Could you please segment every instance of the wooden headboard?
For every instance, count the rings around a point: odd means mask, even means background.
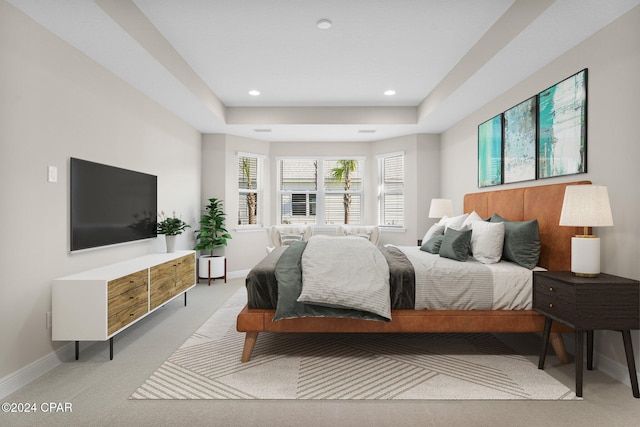
[[[495,213],[506,219],[513,221],[538,220],[542,245],[539,265],[549,270],[570,270],[571,259],[571,239],[576,233],[575,227],[558,226],[564,197],[565,187],[571,185],[591,184],[590,180],[565,183],[467,194],[464,197],[464,212],[469,213],[475,210],[483,218],[489,217]]]

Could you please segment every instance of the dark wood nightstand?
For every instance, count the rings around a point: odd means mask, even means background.
[[[619,330],[622,335],[633,394],[635,398],[640,398],[630,330],[640,328],[640,282],[625,278],[601,273],[595,278],[578,277],[569,272],[534,272],[533,289],[533,308],[546,316],[543,344],[538,367],[543,370],[551,326],[553,319],[575,328],[576,396],[582,396],[583,369],[583,334],[587,332],[587,370],[593,370],[593,331],[599,329]]]

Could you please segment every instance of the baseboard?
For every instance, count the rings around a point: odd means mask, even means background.
[[[623,365],[612,359],[599,353],[598,353],[594,355],[594,362],[595,368],[608,375],[620,382],[630,387],[631,386],[627,364]],[[640,372],[636,372],[636,376],[640,377]]]
[[[56,350],[4,377],[0,379],[0,399],[5,397],[13,393],[66,361],[72,361],[75,357],[75,342],[70,342]]]
[[[628,369],[626,363],[622,364],[617,361],[594,350],[594,368],[610,376],[614,379],[630,387],[631,386]],[[573,334],[564,334],[563,336],[566,348],[568,352],[575,356],[575,340]],[[639,349],[634,348],[634,355],[638,354]],[[638,366],[636,366],[637,375],[640,379],[640,372],[637,371]],[[586,353],[585,358],[584,369],[586,369]],[[620,344],[622,347],[622,339],[620,339]]]

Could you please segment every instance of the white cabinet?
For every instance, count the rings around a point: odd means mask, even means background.
[[[76,360],[79,355],[79,341],[102,341],[110,339],[111,359],[113,355],[113,336],[178,296],[184,294],[186,306],[186,291],[195,286],[195,251],[179,251],[174,253],[153,254],[60,278],[53,281],[52,294],[52,340],[57,341],[76,341]]]

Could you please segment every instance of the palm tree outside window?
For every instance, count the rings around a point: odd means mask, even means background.
[[[262,172],[261,157],[249,154],[239,154],[238,159],[238,187],[239,191],[238,208],[238,225],[258,225],[261,223],[260,188],[260,177]]]

